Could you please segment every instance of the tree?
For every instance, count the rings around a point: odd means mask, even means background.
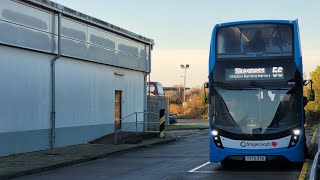
[[[183,118],[189,118],[206,119],[208,115],[208,106],[207,104],[203,104],[202,99],[204,91],[203,89],[199,88],[192,88],[187,92],[186,97],[186,101],[182,107],[182,98],[181,93],[179,96],[179,91],[168,91],[164,94],[169,97],[170,101],[170,113],[176,114],[180,117]]]
[[[205,118],[207,117],[207,113],[208,105],[202,103],[203,89],[199,88],[193,88],[188,92],[186,100],[186,105],[184,108],[184,113],[185,117],[192,118],[196,118],[200,119]]]
[[[182,112],[182,105],[176,104],[174,104],[170,103],[170,113],[180,115]]]
[[[164,95],[169,97],[170,104],[181,104],[182,102],[181,94],[180,96],[177,91],[167,91],[164,93],[166,94]]]
[[[305,107],[306,113],[307,124],[310,126],[314,126],[315,127],[316,125],[319,126],[320,114],[320,83],[319,79],[320,75],[320,66],[317,66],[315,70],[310,73],[310,77],[313,82],[313,88],[315,92],[315,101],[311,102],[308,102],[307,106]]]

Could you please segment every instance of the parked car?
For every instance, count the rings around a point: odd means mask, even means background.
[[[174,114],[169,114],[169,124],[172,124],[177,123],[177,119],[178,117]]]

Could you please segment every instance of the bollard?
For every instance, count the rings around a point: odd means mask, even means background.
[[[160,138],[164,138],[165,123],[165,115],[164,117],[165,113],[165,111],[166,110],[162,109],[160,111],[160,117],[159,115],[160,119],[159,130],[160,134]]]

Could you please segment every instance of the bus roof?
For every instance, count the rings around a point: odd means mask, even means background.
[[[297,20],[249,20],[245,21],[239,21],[229,22],[217,24],[218,27],[225,26],[239,25],[244,24],[261,23],[271,23],[288,24],[292,24],[296,23]]]

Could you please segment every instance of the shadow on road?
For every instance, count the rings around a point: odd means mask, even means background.
[[[241,172],[246,171],[251,171],[255,172],[260,171],[266,172],[268,171],[272,172],[291,171],[300,171],[302,167],[303,164],[299,163],[292,163],[285,161],[272,161],[270,162],[232,162],[227,165],[221,165],[221,163],[217,170],[215,166],[215,170],[224,171],[230,171],[234,172],[237,171]],[[212,170],[214,169],[212,168],[211,168]]]

